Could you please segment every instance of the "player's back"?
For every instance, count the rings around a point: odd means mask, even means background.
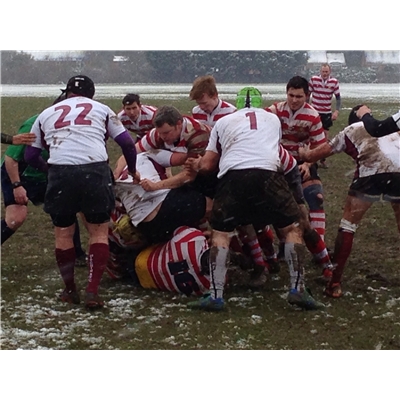
[[[217,141],[221,147],[221,156],[220,165],[221,175],[228,169],[235,169],[258,168],[276,171],[280,165],[279,154],[279,145],[281,138],[281,124],[277,116],[262,109],[258,108],[245,108],[226,116],[217,122],[212,131],[210,141],[214,146],[214,150],[218,148]]]

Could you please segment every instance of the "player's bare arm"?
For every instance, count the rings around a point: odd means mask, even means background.
[[[12,158],[6,155],[5,156],[5,167],[10,179],[12,183],[20,182],[19,167],[18,169],[19,163]],[[20,205],[26,205],[29,199],[28,199],[25,188],[22,186],[18,186],[13,189],[13,192],[16,203]]]
[[[144,190],[148,191],[152,191],[164,189],[172,189],[180,187],[188,183],[193,182],[197,174],[198,173],[192,172],[187,169],[183,169],[182,171],[166,179],[161,180],[157,182],[154,182],[148,179],[144,179],[140,181],[140,184]]]
[[[322,158],[330,157],[328,156],[332,155],[332,149],[329,143],[325,143],[311,150],[309,145],[303,147],[299,147],[299,151],[298,149],[300,159],[305,161],[309,163],[313,163],[316,162]]]

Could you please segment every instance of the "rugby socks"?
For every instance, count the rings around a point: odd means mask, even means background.
[[[16,232],[7,226],[5,219],[2,219],[1,222],[1,244],[2,244]]]
[[[104,273],[109,256],[109,245],[102,243],[95,243],[91,245],[90,244],[88,257],[89,267],[88,286],[87,284],[86,292],[88,292],[97,294],[99,285],[103,274]]]
[[[349,231],[339,230],[336,238],[333,259],[334,268],[331,283],[340,283],[343,275],[344,267],[351,252],[354,238],[354,233]]]
[[[226,278],[227,269],[227,265],[229,260],[229,250],[228,248],[212,246],[210,250],[210,258],[209,262],[210,268],[210,294],[212,299],[223,298],[223,294]]]
[[[287,263],[289,268],[290,280],[290,289],[295,289],[299,291],[299,292],[303,292],[305,287],[304,278],[305,247],[304,245],[296,243],[289,243],[285,242],[285,259]]]
[[[67,291],[76,291],[76,288],[74,278],[75,252],[75,248],[71,248],[66,250],[62,250],[56,247],[55,251],[56,261],[62,278],[65,284]]]
[[[264,267],[268,268],[268,266],[264,258],[262,249],[258,240],[257,237],[256,237],[252,239],[247,236],[240,237],[243,243],[248,246],[251,258],[255,264],[264,266]]]
[[[333,266],[330,257],[327,250],[325,242],[323,241],[321,237],[315,229],[305,232],[303,236],[307,249],[312,253],[317,262],[325,268],[333,269]]]
[[[270,259],[277,260],[277,254],[274,247],[274,234],[272,230],[269,226],[266,226],[261,232],[257,232],[257,238],[259,242],[260,246],[263,251],[265,256],[266,256],[267,260]]]
[[[243,253],[243,243],[242,243],[237,235],[238,234],[236,234],[232,236],[230,243],[230,249],[234,252],[239,253]]]
[[[317,210],[310,210],[309,214],[311,227],[317,231],[323,241],[324,241],[325,230],[326,226],[326,220],[325,213],[324,209],[321,209]]]

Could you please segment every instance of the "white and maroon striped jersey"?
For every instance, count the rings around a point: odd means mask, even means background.
[[[211,114],[205,112],[198,106],[193,107],[192,111],[192,115],[194,119],[198,120],[203,122],[211,127],[213,127],[218,120],[223,117],[236,111],[236,107],[233,105],[220,99],[219,100],[217,107],[213,110]]]
[[[299,160],[298,153],[299,143],[310,144],[310,148],[314,148],[319,145],[326,142],[324,131],[319,114],[316,110],[307,103],[304,104],[300,109],[295,112],[291,110],[286,101],[276,103],[264,109],[278,116],[282,126],[282,139],[281,143],[285,149],[289,151],[296,160]]]
[[[157,287],[162,290],[184,293],[188,295],[193,294],[200,295],[206,292],[209,288],[209,278],[201,273],[201,256],[209,247],[206,237],[197,229],[182,226],[176,229],[171,240],[163,244],[156,245],[147,258],[147,269]],[[140,280],[140,274],[138,276]]]
[[[323,80],[321,76],[312,76],[309,82],[309,92],[311,96],[311,105],[320,113],[331,113],[332,109],[331,104],[333,95],[340,96],[339,83],[336,78],[330,77],[325,81]]]
[[[230,170],[257,168],[273,171],[278,171],[281,167],[281,162],[279,156],[279,145],[281,138],[281,124],[278,118],[274,115],[260,108],[244,108],[224,117],[217,122],[211,131],[209,143],[206,150],[220,154],[218,178],[221,178],[224,174]]]
[[[400,173],[400,136],[397,132],[378,138],[370,136],[364,127],[363,122],[357,122],[347,127],[328,142],[332,148],[333,153],[344,152],[353,158],[356,164],[355,179],[383,173]]]
[[[126,130],[113,110],[106,105],[86,97],[78,96],[73,96],[46,109],[38,116],[30,131],[36,134],[36,140],[31,146],[39,148],[48,148],[50,156],[47,163],[58,165],[79,165],[107,161],[106,141],[108,137],[115,138]]]
[[[117,180],[116,178],[115,193],[116,197],[120,200],[129,216],[133,225],[137,226],[152,212],[161,204],[169,193],[170,189],[163,189],[152,191],[146,191],[138,184],[132,184],[133,180],[132,175],[128,174],[127,165]],[[155,182],[165,179],[165,169],[155,163],[155,161],[149,158],[146,153],[141,153],[137,154],[136,169],[139,172],[141,179],[148,179]]]
[[[147,105],[140,105],[140,113],[136,121],[133,121],[129,116],[128,117],[123,109],[117,114],[123,124],[127,130],[131,132],[136,134],[138,140],[144,136],[147,132],[154,128],[153,120],[157,109],[156,107]]]
[[[138,143],[139,149],[143,152],[148,150],[159,149],[168,150],[172,152],[176,152],[187,153],[189,158],[190,157],[198,155],[203,155],[208,142],[211,128],[205,124],[188,116],[183,116],[182,130],[179,139],[174,144],[170,145],[166,144],[159,136],[156,128],[154,128],[143,137]]]

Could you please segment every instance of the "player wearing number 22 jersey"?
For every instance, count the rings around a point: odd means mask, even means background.
[[[85,304],[87,308],[100,308],[105,304],[98,295],[98,289],[109,255],[109,246],[106,240],[110,215],[116,203],[113,191],[112,172],[108,164],[108,156],[105,142],[109,136],[120,146],[127,162],[129,173],[136,174],[136,156],[135,143],[114,112],[108,106],[93,100],[95,89],[93,81],[88,76],[78,75],[69,79],[65,91],[66,99],[44,110],[37,118],[32,128],[36,136],[35,142],[25,150],[25,160],[33,166],[48,167],[40,157],[41,149],[45,147],[49,149],[48,168],[48,182],[44,202],[44,211],[50,214],[55,228],[56,260],[66,288],[60,296],[61,301],[78,304],[80,299],[74,278],[75,253],[72,240],[74,229],[76,213],[82,212],[85,217],[90,243],[88,255],[89,265],[88,285],[86,289]]]

